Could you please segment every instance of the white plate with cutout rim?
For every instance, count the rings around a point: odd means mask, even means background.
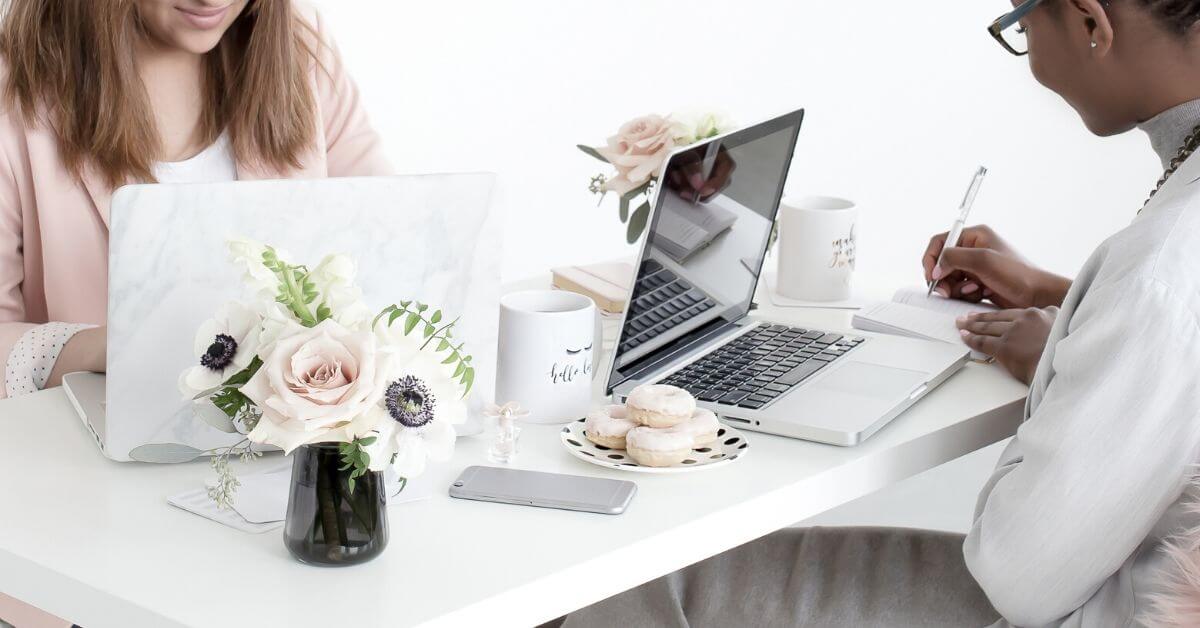
[[[692,454],[678,465],[667,467],[651,467],[638,464],[624,450],[616,450],[593,443],[585,437],[584,419],[580,419],[560,429],[560,438],[565,448],[574,456],[586,462],[608,468],[624,471],[661,474],[690,472],[711,469],[728,465],[745,456],[750,444],[741,432],[722,423],[718,430],[718,439],[710,444],[693,449]]]

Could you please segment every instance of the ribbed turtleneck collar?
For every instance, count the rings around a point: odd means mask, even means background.
[[[1174,158],[1186,138],[1200,122],[1200,100],[1194,100],[1171,108],[1142,123],[1138,127],[1148,135],[1153,149],[1160,158],[1165,170],[1169,164],[1170,160]]]

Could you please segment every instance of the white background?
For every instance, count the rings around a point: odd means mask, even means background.
[[[919,259],[931,234],[948,228],[970,177],[980,163],[992,170],[971,218],[994,226],[1036,263],[1071,276],[1099,242],[1131,221],[1162,170],[1140,131],[1113,138],[1092,137],[1069,106],[1034,81],[1025,60],[1008,54],[987,35],[985,25],[1011,6],[1008,0],[910,2],[785,0],[438,1],[318,0],[394,163],[401,172],[485,170],[500,174],[499,206],[508,217],[502,274],[510,280],[545,272],[552,266],[601,260],[631,254],[612,198],[600,208],[585,187],[604,166],[574,149],[576,143],[600,144],[624,121],[639,114],[700,107],[721,109],[744,124],[800,106],[808,113],[789,182],[789,193],[846,195],[862,207],[857,267],[863,282],[897,287],[921,283]],[[820,517],[814,523],[903,525],[966,530],[976,495],[999,453],[998,445]]]
[[[1071,275],[1104,237],[1129,223],[1161,171],[1141,132],[1104,140],[1090,135],[1067,105],[1035,82],[1024,59],[1008,55],[984,31],[987,24],[1011,5],[1007,0],[911,2],[837,2],[806,0],[611,0],[445,1],[317,0],[396,167],[402,172],[485,170],[500,174],[499,206],[508,216],[503,271],[506,279],[525,277],[560,264],[595,261],[630,253],[612,197],[600,207],[586,189],[589,177],[605,167],[573,148],[576,143],[600,144],[626,119],[644,113],[699,107],[719,108],[745,124],[798,106],[808,111],[789,184],[789,192],[844,195],[861,205],[859,272],[900,285],[920,283],[918,260],[930,234],[947,229],[974,168],[985,163],[991,171],[972,218],[995,226],[1035,262]]]

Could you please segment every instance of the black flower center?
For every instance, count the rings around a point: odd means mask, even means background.
[[[200,364],[205,367],[214,371],[221,371],[230,365],[236,353],[237,347],[237,343],[234,338],[226,334],[218,334],[205,353],[200,359]]]
[[[406,376],[389,384],[384,395],[384,402],[389,415],[396,421],[407,427],[417,428],[425,425],[434,419],[435,398],[422,380],[412,376]]]

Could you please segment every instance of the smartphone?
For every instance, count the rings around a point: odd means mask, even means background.
[[[629,481],[481,466],[467,467],[449,489],[449,496],[457,498],[614,515],[623,513],[636,492],[636,485]]]

